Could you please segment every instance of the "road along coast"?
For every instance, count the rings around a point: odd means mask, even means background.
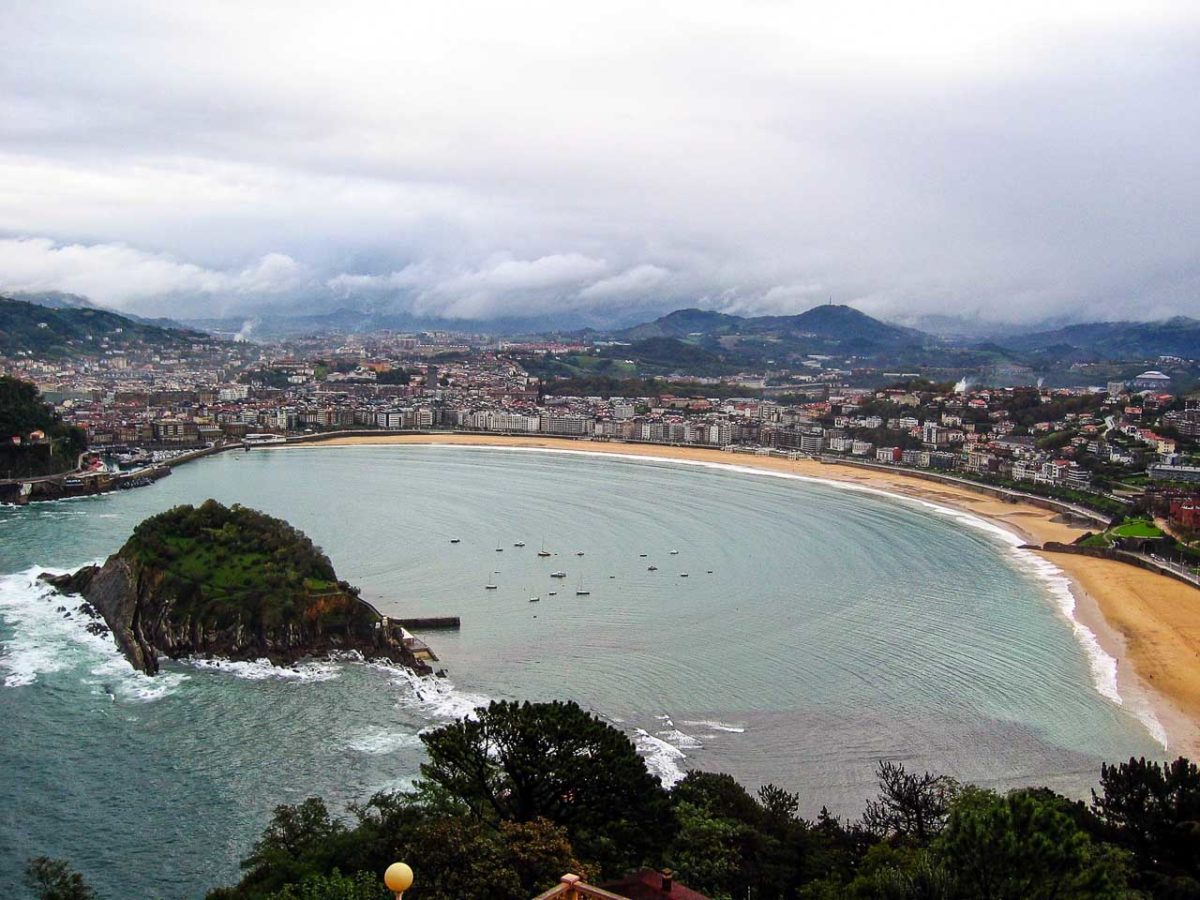
[[[1049,569],[1069,579],[1071,598],[1060,604],[1084,644],[1097,643],[1102,666],[1116,667],[1114,672],[1097,676],[1099,690],[1132,707],[1171,754],[1200,756],[1200,591],[1176,580],[1120,562],[1075,555],[1038,553]],[[1033,546],[1052,542],[1071,543],[1088,529],[1055,512],[1029,503],[1006,501],[963,485],[931,481],[896,471],[689,447],[618,443],[541,437],[450,433],[337,437],[307,441],[298,446],[321,447],[409,444],[520,448],[535,450],[605,454],[752,470],[855,486],[867,491],[897,495],[978,518]],[[1102,682],[1115,681],[1111,695]],[[1098,649],[1088,646],[1089,657]]]

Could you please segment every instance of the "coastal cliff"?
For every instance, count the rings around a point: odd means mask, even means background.
[[[159,670],[159,655],[174,659],[193,656],[251,659],[265,658],[277,665],[289,665],[305,658],[355,650],[367,658],[386,658],[427,675],[429,667],[405,647],[401,633],[360,597],[357,589],[337,579],[329,559],[302,533],[283,521],[240,506],[226,507],[211,499],[198,507],[182,506],[143,521],[125,545],[101,566],[89,566],[65,576],[45,576],[47,581],[63,592],[81,594],[108,628],[118,647],[136,669],[151,675]]]

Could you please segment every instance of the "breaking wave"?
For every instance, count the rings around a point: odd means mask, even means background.
[[[27,687],[54,673],[78,672],[82,681],[115,700],[153,701],[173,693],[188,676],[181,673],[163,673],[152,677],[134,670],[107,634],[93,634],[87,627],[95,621],[84,611],[82,597],[62,594],[38,579],[41,574],[63,574],[67,571],[35,567],[0,578],[0,617],[9,632],[0,651],[0,674],[4,688]]]

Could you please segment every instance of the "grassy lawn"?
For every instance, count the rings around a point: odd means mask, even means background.
[[[1158,538],[1163,536],[1163,532],[1150,522],[1143,520],[1136,520],[1124,524],[1112,529],[1110,533],[1117,537],[1150,538]]]

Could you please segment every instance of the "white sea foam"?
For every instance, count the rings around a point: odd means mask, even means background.
[[[663,739],[638,728],[635,732],[633,740],[636,749],[643,757],[649,771],[666,787],[672,787],[684,778],[686,773],[682,765],[687,756],[682,750]]]
[[[412,777],[399,777],[385,782],[375,789],[378,792],[395,793],[408,793],[413,791],[416,785],[416,779]]]
[[[347,748],[362,753],[372,755],[380,755],[394,753],[403,749],[421,747],[421,742],[418,734],[390,731],[381,728],[377,728],[366,731],[351,738],[346,744]]]
[[[691,727],[705,728],[712,731],[734,733],[745,733],[745,727],[712,720],[685,720],[681,724]]]
[[[251,681],[278,680],[305,682],[327,681],[339,677],[340,672],[334,660],[309,661],[291,666],[276,666],[267,658],[251,660],[236,661],[218,657],[207,658],[197,657],[190,657],[179,661],[185,665],[204,671],[221,673]]]
[[[0,615],[12,632],[0,653],[0,669],[5,687],[24,687],[35,684],[40,676],[61,672],[80,670],[82,683],[99,686],[110,697],[150,702],[172,693],[186,678],[179,673],[167,673],[152,677],[136,671],[123,656],[110,636],[91,634],[86,627],[94,621],[80,610],[82,597],[61,594],[38,578],[42,573],[63,574],[63,570],[33,568],[0,578]],[[70,617],[59,611],[59,607],[66,607]]]
[[[447,679],[434,676],[422,676],[406,668],[386,666],[387,671],[393,675],[392,682],[406,689],[398,700],[401,706],[414,709],[438,719],[455,720],[474,717],[476,708],[489,705],[490,697],[459,690]]]
[[[655,716],[665,725],[664,729],[656,731],[656,736],[662,739],[678,749],[682,750],[689,749],[702,749],[703,744],[695,737],[679,730],[669,715]]]
[[[967,512],[926,500],[873,486],[731,463],[652,456],[637,454],[537,447],[519,447],[480,445],[476,448],[493,451],[584,455],[593,457],[696,467],[819,484],[842,490],[884,497],[910,505],[915,505],[984,532],[1004,543],[1014,562],[1040,580],[1057,608],[1066,619],[1087,659],[1094,688],[1105,698],[1118,705],[1127,705],[1118,688],[1117,661],[1105,651],[1096,635],[1075,616],[1075,598],[1070,591],[1071,582],[1061,569],[1030,551],[1020,549],[1025,542],[1020,536],[1004,527]],[[1156,742],[1167,748],[1167,732],[1148,702],[1135,702],[1128,706]],[[456,444],[434,445],[460,447]]]

